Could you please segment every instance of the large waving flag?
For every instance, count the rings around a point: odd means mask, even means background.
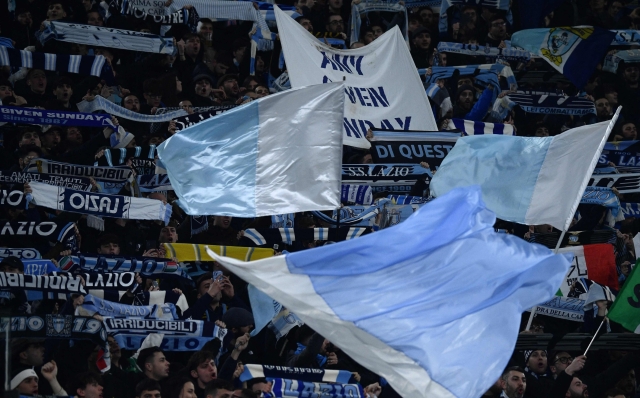
[[[495,214],[485,207],[478,186],[456,190],[425,205],[400,225],[349,241],[252,262],[244,262],[210,253],[213,258],[231,271],[295,313],[307,324],[370,370],[386,378],[398,393],[405,398],[480,397],[500,375],[507,364],[517,339],[521,312],[554,296],[568,269],[571,256],[555,255],[546,247],[528,243],[516,237],[494,232]]]
[[[567,230],[598,160],[599,156],[620,112],[619,108],[612,120],[573,129],[553,137],[523,137],[492,135],[474,135],[460,138],[444,160],[431,182],[430,189],[433,196],[440,196],[457,187],[480,185],[486,205],[502,219],[530,225],[549,224],[561,230]]]
[[[615,33],[598,27],[584,26],[576,27],[563,27],[521,30],[513,34],[511,38],[512,46],[524,49],[540,56],[554,68],[564,75],[580,89],[584,86],[605,54],[616,35]]]
[[[166,169],[175,192],[179,198],[178,204],[190,215],[222,215],[242,217],[254,217],[314,210],[330,210],[340,206],[342,141],[344,100],[344,85],[339,83],[290,90],[254,101],[197,124],[174,135],[157,148],[160,159]]]

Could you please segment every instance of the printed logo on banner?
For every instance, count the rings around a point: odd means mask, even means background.
[[[70,315],[63,316],[59,316],[48,314],[46,316],[46,333],[47,337],[71,337],[71,333],[73,324],[73,317]]]
[[[593,28],[577,28],[566,27],[562,28],[552,28],[550,31],[547,43],[547,48],[541,48],[541,54],[556,65],[559,66],[565,62],[563,56],[570,52],[577,44],[581,39],[583,40],[590,36],[593,32]]]

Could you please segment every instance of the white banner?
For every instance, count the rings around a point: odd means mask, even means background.
[[[563,297],[567,297],[574,283],[580,278],[588,278],[587,265],[583,246],[575,246],[558,249],[558,253],[573,253],[574,257],[570,268],[560,289]]]
[[[344,144],[361,148],[369,148],[370,144],[366,138],[367,129],[438,131],[426,93],[398,26],[393,28],[365,47],[349,50],[337,50],[323,43],[274,5],[275,13],[287,68],[292,88],[345,80]]]

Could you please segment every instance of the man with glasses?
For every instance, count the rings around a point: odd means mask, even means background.
[[[505,18],[500,15],[495,15],[489,22],[489,26],[488,33],[486,38],[486,42],[488,46],[495,47],[499,47],[503,48],[507,45],[503,41],[508,39],[507,26]]]
[[[324,37],[331,38],[337,38],[342,39],[346,41],[347,37],[345,33],[345,24],[342,16],[334,14],[330,14],[327,18],[325,24],[325,32],[320,32],[316,33],[316,37],[320,38]]]
[[[552,362],[550,365],[550,370],[553,375],[554,379],[557,379],[558,375],[566,369],[570,365],[574,358],[569,353],[564,351],[560,351],[555,354]]]

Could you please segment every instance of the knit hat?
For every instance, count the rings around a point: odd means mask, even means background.
[[[17,388],[26,378],[31,377],[35,377],[38,379],[36,372],[31,368],[17,368],[12,373],[12,378],[10,384],[10,389],[13,390]]]
[[[226,324],[227,328],[239,328],[245,326],[254,325],[254,319],[252,313],[242,308],[235,307],[230,309],[224,314],[222,318],[222,322]]]
[[[112,148],[124,148],[135,138],[133,134],[126,132],[122,126],[118,126],[116,131],[115,130],[110,137],[110,144]]]
[[[524,352],[525,366],[526,366],[530,357],[535,350],[525,350]],[[543,350],[545,353],[545,355],[547,351],[545,350]]]
[[[0,264],[0,265],[5,266],[7,266],[13,269],[17,269],[22,272],[24,272],[24,265],[20,258],[19,258],[15,256],[9,256],[5,258],[4,258]]]
[[[475,94],[476,91],[473,86],[466,84],[464,84],[457,89],[457,94],[458,96],[463,92],[468,90]]]

